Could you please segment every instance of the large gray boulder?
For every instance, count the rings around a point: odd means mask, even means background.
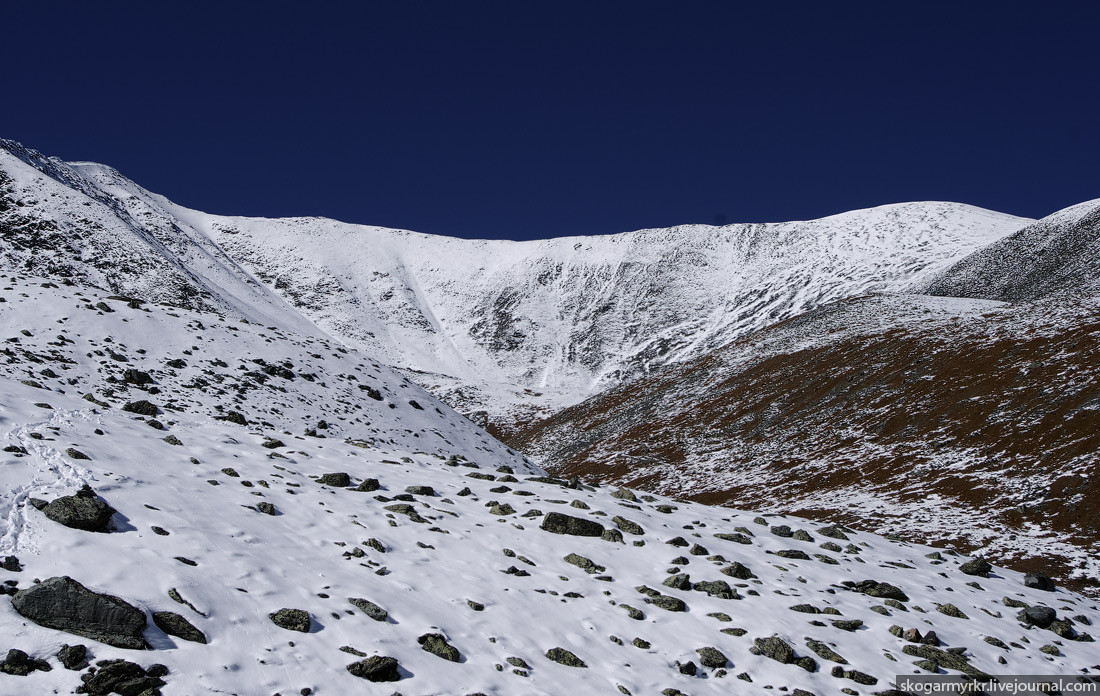
[[[20,615],[41,626],[63,631],[121,648],[144,650],[147,646],[142,634],[146,624],[146,616],[143,611],[115,596],[93,592],[68,576],[51,578],[16,593],[12,599],[12,606]]]
[[[64,526],[85,531],[105,533],[109,531],[111,519],[116,511],[108,504],[94,493],[90,487],[86,486],[74,496],[63,496],[47,504],[42,510],[47,518]]]
[[[552,533],[579,536],[600,537],[606,529],[600,524],[592,520],[572,516],[557,512],[551,512],[546,515],[540,528]]]

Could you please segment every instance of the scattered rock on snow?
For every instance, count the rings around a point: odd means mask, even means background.
[[[12,599],[12,605],[19,614],[39,625],[75,634],[121,648],[142,649],[146,647],[142,633],[146,624],[145,613],[120,598],[110,595],[93,592],[68,576],[51,578],[16,593]]]

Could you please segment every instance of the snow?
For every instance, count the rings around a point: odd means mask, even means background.
[[[132,308],[83,288],[7,276],[0,310],[11,352],[0,379],[0,442],[24,447],[29,455],[0,454],[0,555],[15,554],[25,566],[21,573],[0,573],[27,588],[32,579],[70,575],[90,588],[122,597],[147,611],[180,611],[209,637],[207,646],[178,640],[150,625],[145,632],[151,652],[125,651],[34,625],[0,602],[0,626],[7,645],[50,660],[62,643],[89,643],[95,659],[121,658],[170,667],[164,694],[223,693],[351,693],[367,687],[344,668],[358,658],[339,649],[395,656],[402,666],[401,692],[428,694],[605,692],[619,685],[638,695],[676,687],[688,693],[729,693],[735,674],[749,674],[753,682],[736,682],[739,693],[767,693],[780,686],[824,693],[855,682],[831,677],[827,660],[813,673],[750,653],[753,638],[776,635],[806,656],[805,635],[825,641],[883,688],[913,661],[887,629],[895,623],[935,630],[947,645],[965,647],[973,665],[988,672],[1050,673],[1078,671],[1095,663],[1094,647],[1066,640],[1056,658],[1037,651],[1054,635],[1021,627],[999,600],[1006,595],[1100,621],[1096,605],[1066,591],[1051,595],[1022,587],[1020,574],[1001,570],[975,588],[953,568],[962,558],[939,564],[925,557],[932,549],[850,532],[858,553],[829,553],[838,564],[780,558],[772,553],[793,548],[822,553],[813,522],[772,516],[767,523],[807,528],[818,540],[812,543],[773,536],[750,513],[653,497],[634,505],[601,488],[570,489],[525,479],[540,472],[457,416],[414,386],[354,351],[342,353],[313,339],[171,307]],[[166,404],[194,374],[170,374],[163,361],[184,351],[189,366],[210,364],[235,349],[234,359],[302,360],[294,369],[323,371],[331,396],[302,378],[246,393],[248,415],[270,426],[244,427],[212,419],[224,397],[196,389],[159,418],[183,445],[172,446],[141,417],[81,399],[85,390],[116,403],[142,396]],[[72,494],[85,482],[119,511],[114,533],[100,534],[62,528],[28,505],[28,499]],[[610,516],[623,515],[646,530],[622,543],[550,534],[524,512],[563,511],[611,526]],[[735,580],[717,572],[730,561],[743,562],[760,580],[739,583],[740,601],[663,587],[669,561],[682,554],[692,580]],[[425,410],[386,407],[359,396],[371,426],[342,421],[331,405],[360,390],[341,391],[336,374],[349,368],[383,389],[389,404],[415,395]],[[838,584],[868,578],[896,584],[929,613],[868,611],[877,602]],[[0,674],[0,694],[70,692],[78,677],[54,663],[54,671],[21,677]],[[106,378],[127,367],[150,370],[162,391],[105,394]],[[711,669],[689,678],[674,668],[704,646],[715,646],[732,660],[724,679]],[[433,485],[436,497],[416,496],[424,525],[385,510],[385,500],[413,485]],[[855,633],[808,623],[820,618],[788,610],[806,601],[867,624]],[[321,486],[311,477],[334,470],[382,481],[375,494]],[[310,633],[290,633],[271,624],[266,615],[284,607],[306,609],[313,617]],[[457,664],[420,650],[416,638],[427,632],[442,632],[464,657]],[[670,613],[643,602],[642,584],[687,601],[688,612]],[[599,580],[562,561],[575,552],[606,566],[610,581]],[[374,622],[347,603],[347,597],[364,597],[390,611],[387,623]],[[586,662],[587,670],[557,665],[543,656],[552,647],[566,647]],[[323,440],[296,434],[321,415],[337,430]],[[85,354],[109,345],[132,361],[105,366]],[[467,477],[512,465],[519,480],[510,484]],[[753,542],[746,546],[713,537],[738,527],[750,528]],[[663,543],[678,535],[708,549],[699,556]],[[1028,643],[1006,652],[982,641],[986,635]],[[970,619],[945,618],[932,604],[948,600]],[[504,660],[515,655],[533,666],[526,678],[515,674]],[[492,500],[511,503],[517,514],[499,517],[486,508]],[[447,453],[462,453],[481,468],[445,465]],[[277,516],[262,515],[253,508],[260,501],[275,504]],[[642,622],[627,618],[624,602],[645,612]],[[171,601],[170,588],[206,616]],[[116,307],[109,313],[85,308],[100,300]],[[261,446],[271,436],[288,444],[273,451]],[[71,446],[91,457],[76,461],[63,453]],[[512,565],[531,573],[526,578],[502,573]],[[727,626],[747,629],[744,637],[720,633]],[[636,636],[651,642],[644,651],[629,644]],[[383,554],[365,544],[372,537],[386,546]],[[723,611],[733,619],[725,624],[707,614]],[[375,442],[365,449],[351,443],[363,437]],[[472,611],[467,599],[485,604],[483,612]],[[19,383],[32,378],[50,390]],[[307,365],[313,351],[325,360]]]
[[[1031,221],[960,204],[940,202],[906,203],[844,213],[813,221],[723,226],[690,225],[601,236],[518,242],[457,239],[314,218],[274,219],[214,216],[176,205],[100,164],[48,160],[9,141],[0,142],[0,166],[13,173],[18,190],[40,199],[34,214],[76,231],[90,218],[98,230],[83,252],[84,260],[105,259],[113,268],[89,275],[88,282],[178,304],[179,286],[200,294],[196,305],[301,333],[323,332],[403,370],[465,413],[549,413],[667,364],[691,360],[748,333],[832,301],[869,292],[896,292],[914,287],[975,250],[1016,231]],[[119,269],[153,263],[150,272],[128,275]]]

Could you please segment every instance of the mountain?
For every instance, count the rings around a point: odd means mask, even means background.
[[[183,208],[134,184],[109,167],[48,159],[7,140],[0,142],[0,171],[6,171],[1,252],[13,266],[39,273],[74,276],[142,298],[208,308],[297,331],[320,330],[400,368],[465,413],[500,422],[545,415],[664,365],[700,356],[740,336],[834,300],[868,292],[893,292],[924,282],[968,254],[1023,227],[1027,220],[953,203],[908,203],[846,213],[814,221],[717,227],[693,225],[604,236],[522,242],[463,240],[312,218],[270,219],[214,216]]]
[[[664,368],[541,420],[495,431],[509,443],[561,474],[679,494],[710,503],[728,503],[841,520],[856,527],[932,543],[952,543],[1024,570],[1041,566],[1091,593],[1100,588],[1100,492],[1094,488],[1100,463],[1100,387],[1095,375],[1100,346],[1100,299],[1090,237],[1095,231],[1097,201],[1058,213],[960,261],[935,279],[931,289],[976,297],[1021,297],[1015,302],[916,295],[872,295],[830,304],[747,336],[695,360]]]
[[[550,478],[407,380],[365,355],[318,336],[297,334],[212,312],[126,298],[75,281],[57,282],[7,269],[0,278],[0,312],[5,330],[0,372],[0,614],[0,693],[178,694],[523,693],[723,694],[728,693],[893,693],[900,674],[1098,674],[1090,626],[1100,620],[1096,603],[1061,587],[956,554],[794,517],[752,513]]]
[[[1095,293],[1100,291],[1100,199],[1079,204],[1058,212],[1024,228],[968,256],[934,277],[922,290],[928,294],[1005,300],[1010,301],[1032,300],[1058,293]]]

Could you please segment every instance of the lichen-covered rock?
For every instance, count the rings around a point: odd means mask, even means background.
[[[792,647],[780,638],[776,637],[754,638],[754,644],[759,653],[764,656],[784,664],[792,663],[795,657],[795,653]]]
[[[80,671],[86,668],[89,663],[89,655],[86,646],[81,644],[73,645],[64,644],[57,653],[57,657],[65,669],[76,671]]]
[[[317,478],[317,483],[328,486],[341,488],[350,486],[351,480],[349,474],[342,472],[332,472],[323,474]]]
[[[42,510],[47,518],[64,526],[85,531],[104,533],[109,531],[111,520],[116,511],[108,504],[92,492],[90,496],[82,491],[76,495],[59,497],[46,505]]]
[[[986,577],[992,569],[992,565],[982,558],[975,558],[960,565],[959,571],[965,574],[973,576]]]
[[[387,620],[388,616],[388,612],[380,606],[369,600],[362,598],[348,598],[349,602],[369,617],[376,621],[383,622]]]
[[[159,412],[159,408],[154,404],[147,400],[137,400],[137,401],[126,403],[121,410],[143,416],[154,416]]]
[[[9,650],[4,661],[0,663],[0,672],[10,675],[17,676],[27,676],[32,672],[37,670],[46,671],[51,671],[52,667],[46,661],[39,658],[32,658],[25,652],[15,648]]]
[[[373,656],[346,666],[351,675],[373,682],[392,682],[401,680],[398,659],[388,656]]]
[[[188,641],[206,644],[207,640],[206,636],[183,616],[174,612],[162,611],[152,613],[153,623],[167,634]]]
[[[715,669],[725,667],[728,661],[727,656],[714,647],[703,647],[696,650],[699,656],[699,660],[703,667]]]
[[[41,626],[67,632],[121,648],[144,649],[146,645],[142,633],[146,625],[146,613],[115,596],[93,592],[68,576],[50,578],[16,593],[12,599],[12,606],[20,615]]]
[[[428,633],[422,635],[418,638],[418,642],[421,646],[423,650],[448,661],[457,662],[461,661],[461,655],[458,649],[448,643],[444,635],[437,633]]]
[[[555,647],[548,650],[545,655],[547,659],[560,664],[572,667],[583,668],[587,668],[587,664],[573,653],[566,649],[559,647]]]
[[[592,520],[576,517],[558,512],[550,512],[544,518],[540,528],[545,531],[557,534],[591,537],[601,537],[606,529],[599,523]]]
[[[876,598],[889,598],[904,602],[909,601],[909,597],[899,588],[888,583],[871,580],[864,580],[859,582],[846,581],[843,584],[855,591],[863,593]]]
[[[110,694],[122,694],[126,696],[142,696],[159,693],[159,687],[166,685],[159,671],[151,672],[134,663],[123,660],[112,660],[98,663],[94,674],[81,675],[84,692],[93,696],[106,696]]]
[[[820,657],[827,660],[841,664],[848,664],[847,660],[836,652],[825,643],[807,637],[806,642],[807,647]]]
[[[638,524],[621,516],[616,516],[612,518],[612,520],[620,531],[631,534],[638,535],[644,535],[645,533],[644,529]]]
[[[301,632],[308,632],[310,629],[311,622],[309,613],[303,610],[288,608],[284,608],[270,614],[269,617],[273,623],[283,629]]]

